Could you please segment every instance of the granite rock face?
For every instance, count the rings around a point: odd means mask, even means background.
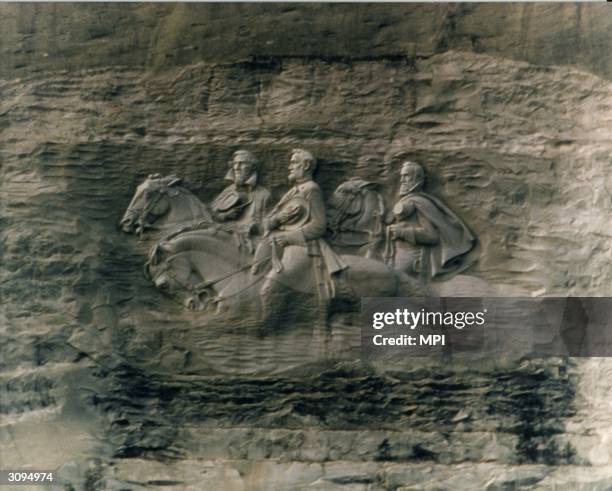
[[[607,51],[612,25],[609,9],[598,5],[414,5],[394,6],[294,5],[6,5],[0,6],[1,289],[0,467],[58,467],[67,489],[354,490],[470,489],[604,489],[612,478],[609,449],[609,363],[604,359],[489,360],[427,359],[386,366],[359,363],[357,327],[350,318],[336,318],[329,334],[312,325],[295,325],[271,336],[258,336],[247,327],[189,312],[161,295],[143,276],[142,266],[149,243],[121,233],[117,225],[137,185],[150,173],[177,174],[206,203],[222,190],[229,157],[239,148],[250,148],[262,161],[261,179],[277,200],[287,188],[286,167],[291,148],[308,147],[321,161],[316,178],[327,198],[344,179],[357,176],[382,183],[387,204],[393,203],[401,161],[419,160],[429,173],[428,189],[460,215],[479,238],[479,261],[468,273],[502,295],[606,296],[611,294],[609,157],[612,146],[612,69]]]
[[[484,4],[396,5],[308,5],[278,4],[191,5],[187,3],[161,5],[145,4],[123,5],[102,4],[89,6],[69,5],[3,4],[0,10],[3,22],[0,69],[3,75],[21,75],[43,70],[94,68],[112,65],[141,66],[161,70],[170,69],[202,61],[221,63],[241,61],[251,56],[298,58],[325,58],[330,61],[421,56],[452,50],[486,53],[540,65],[572,65],[609,79],[612,75],[612,65],[607,51],[612,39],[612,22],[606,5],[565,4],[561,5],[488,5]]]

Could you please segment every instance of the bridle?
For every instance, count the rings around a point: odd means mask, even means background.
[[[143,206],[138,217],[136,222],[138,226],[138,234],[140,239],[142,239],[145,227],[150,229],[156,227],[152,224],[147,222],[146,220],[149,214],[157,205],[165,194],[167,194],[167,186],[161,185],[155,189],[155,193],[154,197]]]
[[[146,228],[151,229],[158,228],[152,224],[147,222],[147,218],[150,213],[158,204],[164,195],[166,195],[168,186],[159,183],[153,190],[148,190],[144,193],[155,193],[152,199],[147,201],[144,206],[134,209],[129,209],[126,214],[125,218],[135,223],[137,232],[139,239],[142,239],[145,229]]]

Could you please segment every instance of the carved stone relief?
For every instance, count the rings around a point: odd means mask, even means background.
[[[329,314],[334,305],[353,305],[362,296],[422,296],[431,282],[447,280],[470,265],[466,259],[475,246],[477,240],[462,220],[437,198],[423,191],[426,176],[421,165],[407,161],[401,167],[399,199],[388,212],[379,183],[352,178],[339,185],[327,205],[320,187],[313,178],[318,161],[308,150],[293,149],[288,167],[289,189],[271,209],[271,193],[257,182],[259,162],[251,152],[239,149],[233,155],[226,178],[232,182],[208,206],[199,201],[175,176],[149,176],[138,188],[120,224],[125,232],[157,234],[146,260],[145,273],[161,292],[180,300],[189,309],[215,312],[239,310],[241,314],[258,316],[265,325],[273,325],[288,314],[296,294],[304,294],[314,299],[314,312],[319,315]]]
[[[610,295],[610,124],[612,58],[606,56],[612,20],[603,6],[568,3],[563,6],[370,5],[172,4],[16,4],[2,3],[0,108],[2,329],[0,457],[5,467],[59,469],[58,485],[67,489],[188,489],[276,491],[294,489],[608,489],[610,485],[610,364],[605,360],[525,359],[530,349],[520,306],[495,313],[516,331],[517,345],[464,361],[451,350],[429,358],[404,357],[393,363],[362,363],[356,299],[363,295],[467,294],[495,297],[491,284],[518,297]],[[562,317],[562,332],[549,340],[536,325],[534,342],[544,345],[570,340],[575,349],[608,341],[610,317],[583,299],[542,315],[549,324]],[[318,161],[315,174],[288,182],[286,170],[293,146],[307,148]],[[302,242],[298,235],[315,222],[320,228]],[[464,330],[457,343],[481,341]],[[423,183],[415,166],[401,166],[407,160],[421,164]]]

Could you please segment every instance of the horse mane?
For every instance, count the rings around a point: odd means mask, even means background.
[[[233,237],[228,233],[214,227],[209,229],[203,229],[184,232],[167,241],[162,241],[161,246],[171,254],[176,254],[182,252],[187,252],[191,253],[200,252],[207,253],[229,264],[236,264],[240,261],[238,247]]]
[[[332,200],[332,207],[330,211],[329,222],[329,227],[333,234],[345,230],[352,230],[355,225],[359,223],[365,218],[370,218],[365,215],[373,213],[381,218],[384,214],[384,203],[376,183],[366,181],[356,178],[345,182],[338,186],[334,193]],[[368,196],[373,196],[376,210],[370,210],[365,207]]]
[[[204,222],[213,223],[212,216],[208,209],[207,205],[200,200],[192,191],[180,185],[176,185],[169,191],[168,195],[172,202],[172,209],[168,214],[166,220],[169,224],[175,223],[179,224],[184,223]]]

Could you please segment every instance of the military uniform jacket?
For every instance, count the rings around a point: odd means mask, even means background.
[[[341,258],[334,252],[323,238],[326,231],[326,215],[322,192],[319,186],[312,179],[296,185],[285,194],[269,215],[269,219],[275,219],[280,223],[277,229],[286,239],[287,243],[281,259],[282,271],[271,270],[269,276],[293,288],[304,290],[302,283],[310,283],[311,271],[315,257],[320,257],[328,276],[347,268]]]
[[[421,192],[413,192],[399,200],[394,210],[398,209],[399,213],[395,218],[396,222],[406,224],[411,236],[409,242],[422,247],[423,251],[427,256],[426,260],[429,278],[440,277],[458,271],[464,266],[463,259],[476,246],[476,239],[465,223],[443,203],[434,196]]]

